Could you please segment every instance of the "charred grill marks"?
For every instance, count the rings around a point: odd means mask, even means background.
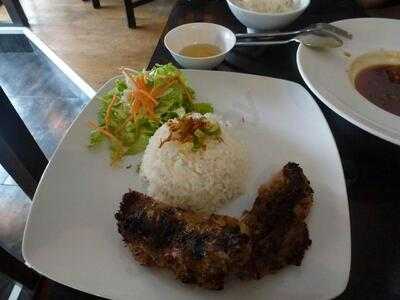
[[[313,192],[299,165],[289,162],[281,172],[272,178],[269,183],[261,187],[257,198],[251,210],[244,213],[241,220],[226,216],[214,215],[208,216],[164,204],[140,193],[133,191],[124,195],[119,210],[115,215],[119,232],[137,260],[143,265],[167,268],[173,271],[178,279],[185,283],[192,283],[210,289],[222,289],[226,277],[231,274],[243,279],[258,279],[269,273],[273,273],[289,264],[300,265],[307,249],[312,244],[304,219],[308,214],[313,201],[312,196]]]

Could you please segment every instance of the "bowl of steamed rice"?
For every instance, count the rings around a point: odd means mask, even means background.
[[[150,139],[144,154],[140,169],[140,174],[148,183],[148,194],[156,199],[172,205],[184,208],[190,208],[196,211],[211,213],[226,203],[233,200],[243,193],[248,166],[247,152],[243,145],[233,137],[229,124],[223,122],[212,114],[203,115],[195,113],[183,116],[179,119],[172,119],[159,128]]]
[[[256,32],[280,29],[290,24],[301,15],[310,3],[310,0],[227,0],[228,6],[234,15],[242,24],[246,26],[248,32]]]

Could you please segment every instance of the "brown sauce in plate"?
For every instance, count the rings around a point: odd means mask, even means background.
[[[400,117],[400,65],[378,65],[376,66],[369,67],[359,72],[355,78],[355,87],[359,93],[372,103],[381,108]]]

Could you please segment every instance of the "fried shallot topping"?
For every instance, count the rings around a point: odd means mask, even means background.
[[[187,115],[177,120],[173,120],[167,123],[170,132],[168,137],[166,139],[162,140],[159,146],[160,148],[166,143],[172,141],[176,141],[183,144],[186,143],[192,143],[193,145],[192,150],[195,151],[201,149],[205,150],[206,146],[205,142],[206,138],[214,138],[220,142],[222,141],[221,134],[221,129],[217,122],[210,120],[203,116],[199,118],[189,115]]]

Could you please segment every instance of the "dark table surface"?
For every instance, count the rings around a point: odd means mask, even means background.
[[[400,147],[380,139],[363,131],[345,120],[330,110],[315,97],[316,102],[320,107],[332,131],[340,153],[345,173],[350,211],[352,252],[351,272],[347,288],[337,299],[400,299],[400,224],[399,220],[400,212],[400,176],[397,175],[400,169]],[[300,83],[308,90],[297,69],[295,55],[298,47],[292,44],[283,46],[237,49],[229,53],[225,62],[216,68],[220,70],[247,73],[286,79]],[[233,17],[223,0],[196,0],[205,4],[195,7],[186,0],[179,0],[172,12],[149,65],[150,67],[157,63],[166,63],[174,60],[163,46],[163,38],[166,32],[181,24],[201,21],[218,23],[226,26],[236,32],[244,32],[245,28]],[[327,22],[342,19],[367,16],[364,11],[355,4],[355,0],[311,0],[311,5],[306,11],[290,28],[299,28],[308,24],[322,21]],[[40,284],[35,299],[96,299],[98,298],[66,287],[49,280],[43,279]],[[400,17],[399,6],[373,12],[380,16],[390,15]]]
[[[315,100],[322,110],[334,135],[341,157],[346,179],[351,222],[352,261],[349,283],[343,294],[337,299],[400,299],[400,189],[400,147],[378,138],[356,127],[330,110],[314,96]],[[225,62],[215,69],[220,70],[247,73],[286,79],[300,83],[308,90],[297,69],[296,62],[297,45],[286,45],[284,46],[236,49],[229,54]],[[150,67],[157,63],[175,62],[163,45],[163,37],[166,32],[179,25],[192,22],[210,22],[222,24],[235,32],[244,32],[245,28],[232,16],[224,1],[201,1],[205,4],[196,7],[184,0],[179,0],[172,12],[149,65]],[[342,19],[368,16],[353,0],[342,1],[314,0],[304,14],[289,28],[299,28],[308,24],[318,22],[329,22]]]

